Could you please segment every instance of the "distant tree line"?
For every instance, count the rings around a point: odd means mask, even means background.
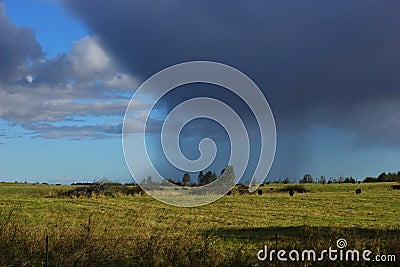
[[[189,173],[185,172],[180,180],[168,179],[167,181],[178,186],[190,186],[188,187],[202,186],[210,183],[216,180],[220,177],[222,177],[231,183],[235,180],[235,173],[232,166],[228,166],[223,169],[219,175],[211,171],[200,171],[197,177],[197,181],[192,179]],[[311,183],[324,184],[359,183],[361,183],[352,177],[345,177],[341,174],[338,178],[331,177],[327,179],[324,175],[317,178],[312,177],[312,175],[308,173],[297,181],[301,184]],[[400,171],[396,173],[386,172],[381,173],[378,177],[366,177],[363,181],[364,183],[375,182],[400,182]],[[71,183],[73,185],[87,186],[101,183],[102,184],[120,184],[120,183],[107,180],[100,180],[102,181],[86,182]],[[153,181],[151,175],[141,181],[141,184],[152,185],[169,185],[165,180],[160,183]],[[277,183],[289,184],[296,181],[288,177],[287,178],[274,180],[270,182],[266,182],[266,184]],[[135,181],[134,183],[126,183],[123,185],[136,185]],[[41,184],[47,184],[46,182]]]
[[[197,178],[197,182],[192,180],[191,176],[188,172],[184,173],[182,178],[178,181],[172,179],[168,179],[168,181],[175,184],[179,186],[200,186],[208,184],[216,180],[219,176],[215,172],[207,171],[200,171]],[[343,183],[350,184],[361,183],[352,177],[345,177],[342,175],[336,178],[332,177],[326,178],[325,176],[321,176],[317,178],[312,177],[312,175],[308,173],[298,180],[300,184],[310,183],[325,184],[339,184]],[[363,182],[365,183],[372,182],[400,182],[400,171],[396,173],[383,173],[376,177],[366,177]],[[288,177],[282,179],[277,179],[270,182],[272,183],[278,183],[289,184],[296,181]],[[148,177],[145,183],[151,183],[151,177]],[[229,168],[229,172],[234,171],[232,166],[228,166]],[[223,169],[220,174],[220,176],[224,173],[226,169]]]
[[[326,184],[330,184],[339,183],[337,184],[346,183],[353,183],[351,184],[360,183],[355,178],[351,177],[346,177],[342,176],[342,175],[337,178],[331,177],[327,179],[326,178],[325,176],[320,176],[320,178],[316,179],[313,178],[311,174],[306,174],[302,177],[304,178],[299,179],[299,183],[313,183]],[[365,183],[372,182],[400,182],[400,171],[396,173],[390,173],[392,172],[386,173],[385,172],[376,177],[366,177],[363,182]],[[272,182],[275,183],[280,183],[287,184],[291,183],[291,179],[287,177],[284,179],[279,179]]]
[[[326,178],[325,176],[320,176],[320,178],[316,179],[315,179],[310,175],[312,174],[305,174],[303,178],[298,181],[301,183],[314,183],[325,184],[340,183],[338,184],[345,183],[350,183],[354,184],[357,183],[356,179],[355,179],[352,177],[346,177],[346,178],[342,175],[341,175],[337,178],[331,177],[327,179]]]
[[[400,182],[400,171],[397,173],[390,173],[392,172],[386,173],[384,172],[377,177],[366,177],[364,181],[363,182]]]
[[[300,184],[309,183],[327,184],[338,183],[357,183],[356,179],[352,177],[346,177],[342,176],[342,175],[337,178],[331,177],[327,179],[325,176],[321,176],[318,178],[313,178],[311,174],[305,174],[303,177],[298,180]],[[287,184],[291,183],[292,180],[288,177],[286,177],[286,178],[273,181],[272,183],[280,183]]]
[[[167,179],[167,181],[174,184],[178,186],[186,186],[190,187],[201,186],[208,184],[218,179],[218,177],[224,176],[228,175],[226,173],[230,176],[232,176],[234,180],[235,178],[234,170],[232,166],[228,166],[222,170],[219,176],[214,172],[210,171],[200,171],[197,178],[197,181],[192,179],[189,173],[187,172],[184,173],[181,179],[177,181],[173,179]],[[153,181],[151,176],[148,177],[142,180],[141,184],[151,185],[152,184],[157,184],[159,183]],[[169,184],[165,180],[160,183],[165,186]],[[227,171],[225,174],[225,170],[227,170]]]

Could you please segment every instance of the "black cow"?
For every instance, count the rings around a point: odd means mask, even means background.
[[[357,194],[361,194],[361,189],[359,188],[360,189],[356,189],[355,192]]]
[[[263,193],[263,191],[259,189],[258,191],[258,195],[262,195]]]
[[[393,190],[400,190],[400,184],[398,185],[394,185],[392,186]]]
[[[294,191],[293,189],[290,189],[289,194],[291,197],[293,196],[295,192]]]

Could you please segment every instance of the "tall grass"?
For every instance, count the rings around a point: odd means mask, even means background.
[[[311,193],[298,194],[291,198],[287,193],[276,193],[282,185],[270,185],[277,188],[273,193],[261,196],[249,195],[227,196],[213,204],[198,208],[185,209],[167,206],[154,200],[147,196],[127,196],[120,194],[113,197],[96,196],[91,198],[45,198],[56,189],[48,185],[47,194],[44,186],[40,191],[40,195],[25,187],[20,193],[16,185],[7,187],[0,197],[0,266],[43,266],[46,258],[45,251],[45,236],[49,235],[49,266],[263,266],[267,263],[258,261],[256,253],[266,245],[272,249],[300,250],[307,249],[323,250],[329,247],[336,248],[337,239],[346,238],[349,248],[358,250],[369,249],[376,254],[395,254],[400,262],[400,222],[397,214],[400,201],[400,192],[388,190],[380,184],[369,188],[365,187],[361,195],[355,195],[354,190],[356,186],[322,185],[305,186]],[[350,263],[334,263],[325,261],[321,263],[304,262],[283,264],[275,262],[269,264],[287,266],[325,266],[334,264],[340,266],[367,266],[368,262]],[[72,188],[56,188],[66,191]],[[391,266],[399,266],[393,262]]]

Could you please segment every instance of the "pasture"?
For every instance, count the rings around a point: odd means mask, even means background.
[[[307,261],[282,263],[277,261],[262,262],[257,259],[257,252],[266,245],[272,249],[310,249],[321,250],[336,246],[337,239],[346,238],[349,249],[370,250],[375,254],[395,254],[397,262],[386,263],[382,266],[398,266],[400,259],[400,190],[392,190],[390,183],[336,184],[304,184],[309,193],[295,193],[293,197],[278,190],[288,185],[272,184],[261,187],[263,195],[245,195],[235,194],[224,197],[212,204],[196,208],[181,208],[165,205],[145,195],[126,195],[119,193],[111,196],[95,195],[91,198],[81,197],[58,197],[58,193],[72,189],[78,186],[67,186],[0,183],[0,266],[44,266],[47,258],[49,266],[263,266],[327,266],[345,266],[349,265],[368,266],[368,262],[313,262]],[[357,188],[362,188],[362,194],[354,194]],[[46,254],[46,236],[48,236],[48,253]]]

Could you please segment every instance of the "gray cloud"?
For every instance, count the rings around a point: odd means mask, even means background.
[[[71,89],[78,86],[78,91],[92,95],[97,92],[98,96],[114,87],[119,90],[131,90],[137,85],[137,81],[131,76],[122,70],[111,56],[99,45],[99,39],[95,36],[89,36],[73,42],[71,51],[67,54],[61,54],[55,57],[35,65],[32,70],[35,74],[34,79],[34,84],[43,84],[54,87],[58,86],[62,83]]]
[[[43,55],[40,44],[36,41],[35,33],[32,29],[25,27],[18,27],[13,24],[6,15],[5,4],[0,1],[0,76],[0,82],[10,82],[19,78],[20,73],[24,71],[29,65],[42,59]]]
[[[0,139],[5,138],[7,137],[4,130],[0,130]],[[0,141],[0,144],[4,144],[4,143]]]
[[[398,73],[400,66],[400,34],[398,30],[400,25],[400,3],[393,1],[362,0],[350,1],[341,0],[332,2],[320,1],[252,1],[245,4],[241,1],[204,1],[190,2],[178,0],[164,2],[142,1],[69,0],[64,2],[65,6],[85,22],[97,34],[102,45],[130,70],[144,78],[167,66],[189,60],[212,60],[229,64],[243,71],[256,81],[268,98],[276,116],[278,129],[285,131],[307,129],[316,126],[342,128],[358,135],[364,141],[378,140],[387,144],[398,143],[397,133],[400,129],[399,111],[397,107],[400,100],[400,77]]]
[[[5,138],[7,137],[5,133],[4,134],[4,130],[0,130],[0,139]],[[4,144],[4,143],[0,141],[0,145]]]
[[[24,127],[32,132],[34,138],[38,137],[50,139],[56,139],[65,138],[70,139],[79,140],[87,138],[92,139],[102,139],[112,137],[116,135],[120,136],[122,129],[122,124],[112,125],[108,124],[98,125],[72,126],[65,125],[63,126],[55,126],[51,124],[25,124]]]
[[[71,51],[46,60],[32,29],[25,27],[18,27],[12,23],[6,15],[4,4],[0,2],[0,118],[9,122],[13,125],[19,125],[32,132],[36,137],[51,138],[104,138],[121,133],[119,124],[110,120],[110,124],[77,126],[70,125],[66,122],[75,121],[77,116],[84,118],[88,116],[104,117],[117,116],[122,118],[131,95],[130,91],[138,85],[136,79],[122,68],[109,53],[102,48],[96,36],[89,36],[73,42]],[[145,103],[134,103],[139,110],[145,107]],[[59,127],[56,123],[66,123],[64,127]]]

